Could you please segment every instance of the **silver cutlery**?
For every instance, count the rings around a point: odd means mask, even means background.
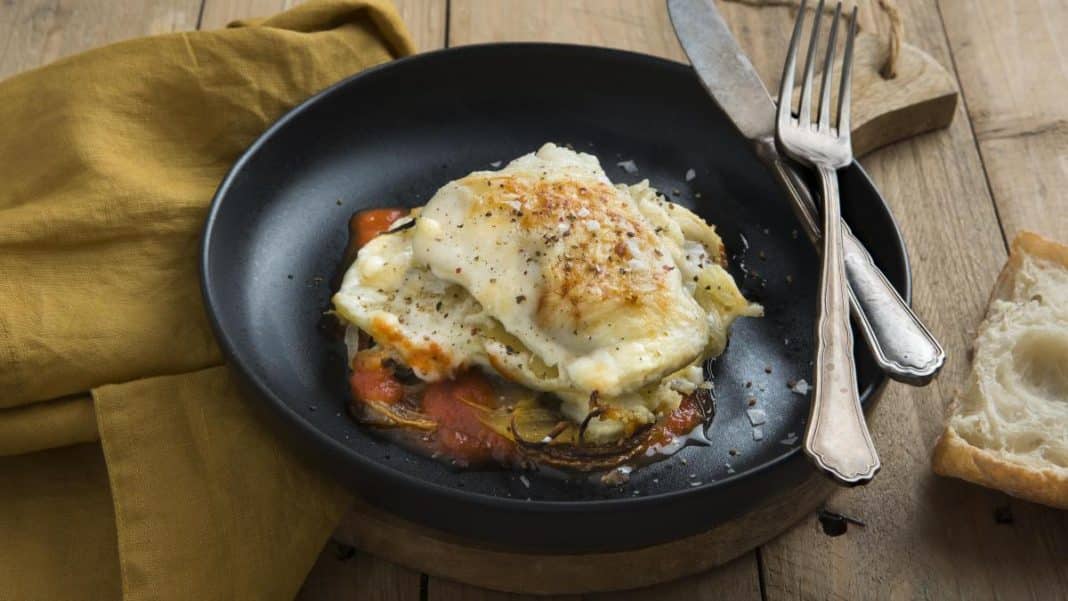
[[[842,7],[840,1],[836,6],[825,52],[816,121],[812,116],[813,79],[820,38],[820,24],[824,0],[820,0],[815,11],[800,93],[799,107],[795,117],[792,106],[796,57],[805,15],[806,0],[802,0],[789,47],[781,81],[777,115],[776,135],[778,143],[788,156],[816,170],[821,184],[823,203],[823,242],[812,403],[804,440],[804,451],[823,471],[844,484],[860,484],[871,480],[881,466],[867,427],[859,398],[853,355],[853,340],[850,322],[837,171],[853,163],[850,129],[850,89],[857,11],[854,7],[845,44],[836,122],[832,123],[830,106],[834,59]]]
[[[752,65],[734,39],[728,27],[711,0],[667,0],[669,13],[678,38],[705,88],[743,135],[754,143],[758,155],[770,168],[787,192],[799,220],[814,244],[821,246],[821,230],[817,221],[818,212],[807,186],[794,169],[777,151],[774,139],[776,119],[775,105]],[[925,385],[937,374],[946,358],[940,344],[912,311],[877,267],[868,252],[843,223],[843,250],[850,306],[861,332],[881,369],[894,379],[914,385]]]

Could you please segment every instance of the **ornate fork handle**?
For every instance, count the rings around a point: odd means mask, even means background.
[[[804,450],[819,466],[845,484],[860,484],[871,480],[881,466],[868,431],[860,403],[853,360],[853,339],[848,316],[848,290],[845,277],[845,261],[837,175],[832,167],[818,166],[824,200],[824,239],[820,288],[817,349],[813,395]]]
[[[867,250],[843,222],[843,244],[852,313],[879,367],[893,379],[914,385],[926,385],[937,375],[945,360],[945,353],[938,341],[897,292],[876,265]],[[818,213],[807,186],[800,178],[797,172],[776,154],[770,155],[776,175],[789,191],[795,213],[812,242],[820,249],[821,245],[821,230],[816,221]]]

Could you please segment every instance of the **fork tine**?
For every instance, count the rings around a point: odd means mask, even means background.
[[[850,125],[851,84],[854,42],[857,29],[857,9],[855,5],[852,14],[851,23],[844,52],[842,78],[838,101],[838,135],[848,140],[851,132]]]
[[[836,7],[830,32],[821,81],[821,86],[818,127],[821,132],[830,129],[829,117],[830,109],[830,94],[831,86],[829,85],[833,69],[833,60],[836,49],[836,38],[842,6],[840,1]]]
[[[799,111],[799,124],[803,127],[808,127],[811,122],[811,108],[812,86],[816,50],[818,44],[821,21],[821,16],[823,12],[824,0],[819,0],[814,15],[814,22],[807,55],[801,93],[801,101]]]
[[[792,93],[794,85],[796,57],[800,39],[800,34],[804,20],[805,11],[807,0],[801,0],[789,46],[780,85],[778,108],[778,120],[781,128],[786,125],[792,113]]]

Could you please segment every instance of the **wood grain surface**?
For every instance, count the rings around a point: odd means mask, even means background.
[[[893,208],[908,242],[914,278],[914,305],[945,344],[950,359],[941,378],[924,390],[892,384],[871,417],[873,434],[885,466],[872,486],[838,492],[827,506],[866,523],[834,538],[823,533],[814,517],[725,567],[667,585],[610,595],[614,599],[646,600],[675,599],[1068,599],[1068,515],[964,483],[931,475],[929,451],[941,427],[944,405],[964,382],[968,364],[967,348],[981,317],[989,289],[1006,253],[1005,239],[1025,228],[1065,240],[1068,234],[1068,77],[1068,6],[1062,0],[979,0],[896,0],[906,22],[906,39],[950,71],[965,97],[950,128],[902,142],[867,155],[863,162]],[[683,60],[661,0],[405,0],[397,2],[421,49],[498,40],[550,40],[613,46]],[[0,76],[7,76],[96,45],[147,33],[223,26],[232,19],[274,13],[292,3],[281,0],[0,0]],[[519,598],[425,576],[331,541],[324,550],[299,597],[303,599],[431,599],[441,601]],[[794,12],[789,8],[752,6],[760,1],[719,0],[719,4],[741,44],[768,83],[777,81]],[[885,35],[886,21],[866,2],[861,3],[864,30]]]
[[[1007,239],[1027,228],[1063,240],[1068,236],[1068,98],[1068,2],[1044,0],[1016,0],[1010,3],[945,0],[938,3],[967,105],[967,109]]]
[[[5,78],[16,73],[48,63],[67,55],[112,42],[138,36],[196,28],[202,0],[150,0],[105,2],[95,1],[17,0],[0,0],[0,78]]]

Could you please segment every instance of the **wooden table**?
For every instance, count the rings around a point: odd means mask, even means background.
[[[883,460],[883,471],[871,486],[836,493],[827,506],[866,522],[838,538],[824,535],[813,516],[778,538],[716,571],[652,589],[612,595],[613,599],[657,600],[694,599],[1068,599],[1068,514],[1013,499],[998,493],[931,474],[929,453],[941,426],[944,405],[966,379],[969,345],[984,310],[987,295],[1006,254],[1006,242],[1024,228],[1068,241],[1068,83],[1068,4],[1061,0],[897,0],[906,25],[906,40],[928,52],[958,79],[963,99],[951,128],[876,151],[862,160],[892,207],[908,241],[915,285],[914,306],[945,344],[950,359],[940,379],[923,390],[892,384],[871,418],[873,434]],[[543,40],[611,46],[685,60],[672,32],[662,0],[396,0],[420,49],[504,40]],[[290,0],[0,0],[0,78],[46,63],[61,56],[120,39],[165,31],[220,27],[234,18],[273,13],[290,6]],[[432,601],[504,599],[508,596],[433,578],[330,543],[322,553],[299,599],[426,599]],[[789,8],[752,6],[768,0],[719,0],[721,9],[767,83],[777,81],[793,16]],[[886,26],[871,2],[861,0],[862,26],[885,35]]]

